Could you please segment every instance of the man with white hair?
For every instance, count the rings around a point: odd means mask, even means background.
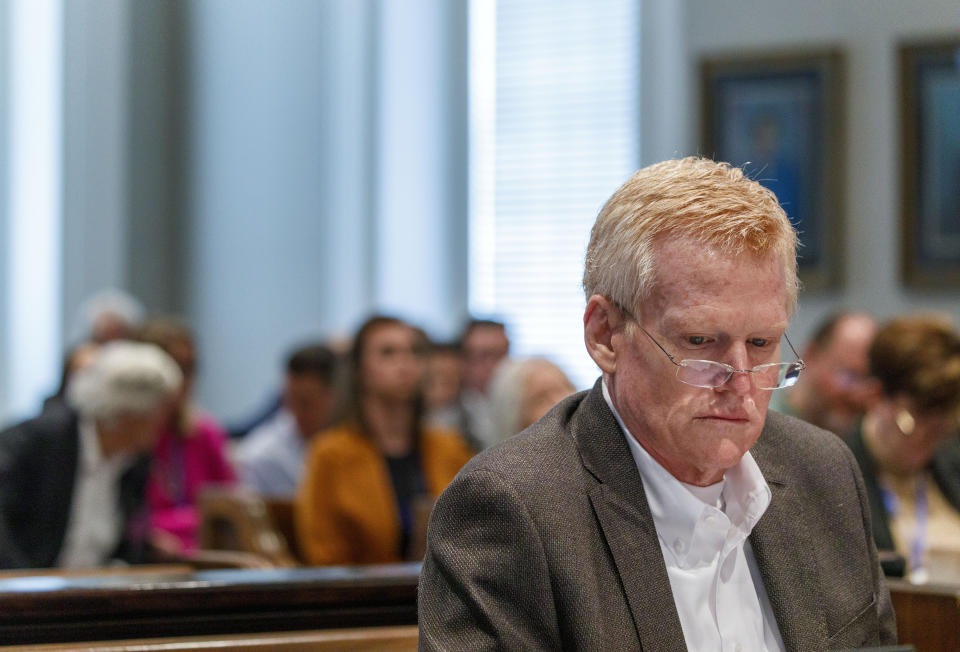
[[[142,560],[146,549],[148,532],[141,509],[149,466],[148,452],[152,448],[165,407],[183,380],[175,362],[155,345],[118,341],[102,346],[93,362],[78,373],[69,385],[68,404],[60,404],[29,420],[0,432],[0,568],[87,568],[100,566],[115,559],[133,563]]]
[[[593,227],[585,264],[584,343],[602,373],[592,390],[569,396],[521,434],[474,457],[438,499],[430,520],[419,590],[419,644],[423,650],[545,649],[775,651],[861,648],[896,642],[895,621],[870,530],[870,513],[862,479],[851,451],[834,435],[799,420],[767,411],[772,392],[793,385],[804,367],[784,334],[797,301],[796,235],[773,193],[728,165],[691,157],[638,170],[605,204]]]

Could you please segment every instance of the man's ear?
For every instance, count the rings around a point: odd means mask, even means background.
[[[587,350],[591,357],[604,373],[612,373],[616,372],[617,352],[613,344],[613,337],[616,332],[622,329],[624,322],[621,310],[606,297],[599,295],[592,295],[588,301],[584,315],[584,337]]]

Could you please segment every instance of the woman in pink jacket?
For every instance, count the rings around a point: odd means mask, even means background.
[[[147,503],[149,508],[153,542],[160,549],[175,554],[190,552],[196,548],[200,517],[197,506],[198,493],[203,487],[213,484],[233,484],[237,477],[227,458],[225,431],[212,417],[197,410],[191,400],[196,361],[194,339],[189,329],[178,320],[164,317],[147,320],[141,332],[141,340],[161,346],[181,367],[184,381],[160,433],[154,452],[154,464],[147,487]]]

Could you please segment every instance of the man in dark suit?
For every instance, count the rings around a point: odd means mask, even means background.
[[[181,383],[181,374],[172,359],[153,345],[119,341],[102,346],[91,363],[75,375],[68,390],[69,401],[52,403],[41,415],[0,432],[0,568],[95,567],[114,559],[130,562],[141,561],[147,544],[147,522],[136,523],[143,501],[150,460],[145,455],[152,447],[165,406]]]
[[[793,384],[804,366],[793,350],[782,360],[779,346],[797,301],[796,235],[773,194],[730,166],[693,158],[662,163],[639,171],[606,202],[594,225],[586,257],[584,335],[587,350],[603,374],[592,390],[569,397],[521,435],[475,458],[439,498],[431,519],[419,596],[420,645],[425,649],[489,649],[804,650],[862,647],[896,642],[893,614],[870,532],[862,480],[850,452],[836,436],[789,417],[766,412],[772,391]]]

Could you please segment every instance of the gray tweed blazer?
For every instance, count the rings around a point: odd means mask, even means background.
[[[686,649],[665,566],[640,477],[621,430],[603,398],[598,381],[592,390],[568,397],[524,433],[472,459],[437,501],[429,524],[427,550],[419,586],[420,649],[461,650],[499,649],[534,650],[584,649],[665,651]],[[851,452],[836,435],[770,411],[763,433],[751,452],[772,489],[772,503],[749,537],[787,650],[846,649],[896,643],[894,615],[873,542],[863,482]]]

